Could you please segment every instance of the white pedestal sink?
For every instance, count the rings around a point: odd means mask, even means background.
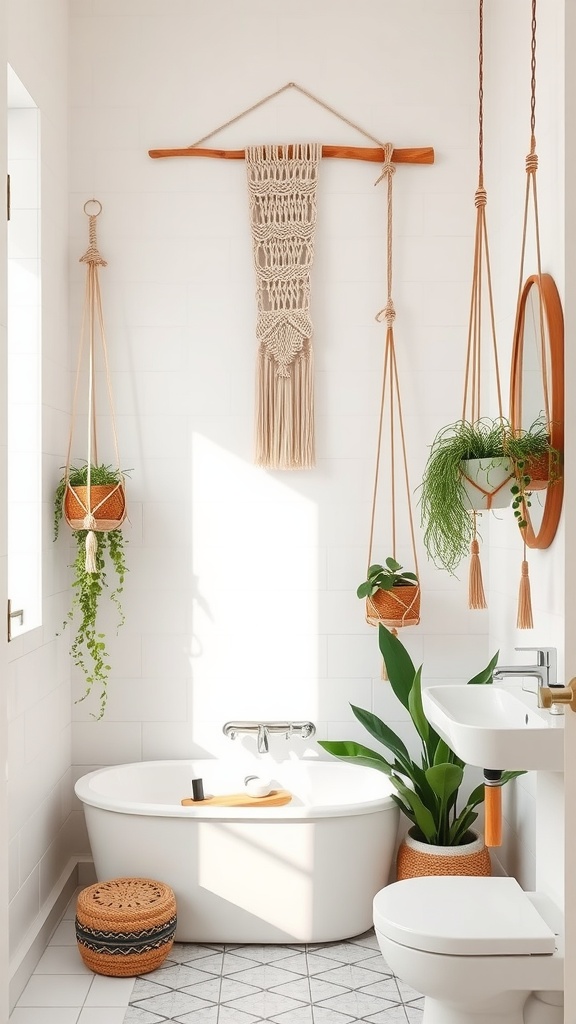
[[[564,749],[564,717],[536,707],[536,695],[516,687],[493,685],[474,685],[440,684],[430,686],[422,690],[424,712],[431,725],[462,760],[469,764],[486,769],[563,771]]]

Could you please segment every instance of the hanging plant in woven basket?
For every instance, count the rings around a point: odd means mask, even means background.
[[[395,632],[401,627],[416,625],[420,622],[420,589],[409,483],[407,457],[394,335],[395,311],[392,298],[392,182],[395,169],[391,159],[393,145],[384,146],[385,160],[383,171],[378,181],[385,179],[387,184],[387,304],[377,315],[376,320],[386,323],[386,333],[375,473],[369,543],[367,576],[357,589],[357,596],[366,601],[366,619],[369,624],[377,626],[381,624]],[[378,498],[380,470],[383,452],[382,441],[385,423],[388,429],[388,455],[390,510],[391,555],[385,558],[383,564],[371,563]],[[402,463],[402,481],[406,491],[408,519],[415,571],[405,569],[396,559],[398,463]]]
[[[85,676],[86,690],[80,701],[89,696],[94,686],[99,690],[99,719],[104,715],[107,699],[107,685],[110,668],[104,633],[97,621],[100,603],[106,592],[116,612],[118,627],[124,623],[124,616],[120,601],[126,570],[123,535],[120,528],[126,517],[125,476],[120,467],[117,437],[99,280],[99,268],[107,265],[97,249],[96,219],[103,207],[95,200],[91,200],[83,207],[89,218],[89,248],[81,258],[87,269],[84,313],[79,349],[66,466],[54,496],[54,539],[58,538],[62,517],[74,532],[77,549],[73,565],[72,604],[63,627],[75,623],[76,630],[70,651],[73,662]],[[116,463],[113,467],[100,461],[96,427],[96,364],[98,352],[101,356],[105,373]],[[76,466],[71,463],[80,378],[86,349],[88,365],[87,428],[86,460]],[[115,586],[108,591],[107,566],[115,573]],[[98,212],[89,214],[86,208],[95,203]]]

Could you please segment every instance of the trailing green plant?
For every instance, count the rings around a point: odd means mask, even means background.
[[[414,837],[427,844],[445,846],[459,846],[469,841],[469,831],[478,815],[475,809],[484,801],[484,784],[479,785],[468,795],[463,806],[458,808],[459,791],[464,778],[465,764],[438,735],[429,723],[423,710],[421,690],[421,668],[416,670],[406,649],[397,637],[380,624],[379,629],[379,644],[393,692],[410,716],[421,745],[420,762],[413,760],[405,744],[391,728],[373,713],[351,705],[355,717],[373,738],[380,742],[392,756],[386,756],[354,741],[318,741],[327,752],[348,763],[371,767],[386,774],[396,789],[393,799],[415,828]],[[498,657],[497,653],[484,669],[470,680],[468,685],[490,684]],[[503,771],[499,786],[524,773]]]
[[[549,484],[554,484],[562,475],[560,452],[551,445],[549,429],[546,419],[543,415],[536,419],[528,431],[517,431],[511,434],[507,443],[508,450],[514,466],[515,482],[511,487],[512,499],[512,511],[521,530],[527,526],[526,511],[531,505],[532,466],[540,460],[544,460],[546,464]]]
[[[357,587],[357,595],[360,599],[372,596],[377,590],[390,591],[393,587],[404,586],[418,586],[418,577],[414,573],[404,571],[402,566],[392,557],[387,557],[384,566],[376,564],[370,566],[367,573],[367,579]]]
[[[462,480],[461,462],[472,459],[495,460],[509,458],[514,479],[510,489],[510,500],[522,520],[523,502],[527,503],[530,479],[526,470],[528,460],[544,455],[549,456],[551,466],[559,467],[560,455],[552,446],[544,418],[540,416],[528,430],[514,432],[508,420],[484,418],[472,423],[462,419],[441,429],[432,444],[422,480],[420,502],[424,544],[429,556],[435,564],[453,574],[461,561],[468,553],[471,542],[474,538],[474,522],[466,503]]]
[[[63,623],[63,628],[76,621],[76,631],[70,650],[73,662],[83,673],[87,688],[77,703],[87,698],[95,685],[99,691],[100,707],[96,719],[103,717],[107,701],[107,687],[110,669],[105,634],[99,631],[97,625],[98,610],[102,596],[109,586],[107,576],[107,566],[111,566],[116,578],[114,587],[109,592],[109,600],[115,605],[117,616],[117,629],[123,625],[125,618],[120,597],[122,593],[127,570],[124,551],[125,538],[120,529],[98,532],[98,544],[96,554],[96,572],[86,571],[86,539],[88,530],[74,530],[76,546],[76,556],[71,566],[73,573],[71,607]],[[104,464],[92,465],[90,475],[91,486],[121,484],[125,473]],[[67,483],[65,474],[59,482],[54,495],[54,541],[58,537],[63,515],[63,509]],[[88,464],[69,468],[69,482],[72,487],[87,486]]]

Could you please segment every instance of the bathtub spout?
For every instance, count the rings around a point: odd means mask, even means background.
[[[259,723],[258,727],[258,731],[257,746],[258,753],[267,753],[269,750],[268,735],[268,731],[265,725]]]

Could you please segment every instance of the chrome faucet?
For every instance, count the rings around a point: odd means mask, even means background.
[[[241,721],[236,722],[232,721],[226,723],[223,727],[224,734],[234,741],[238,734],[256,734],[258,753],[267,753],[269,749],[269,735],[273,733],[282,733],[287,740],[293,735],[299,735],[305,739],[315,734],[316,728],[312,722],[300,722],[278,721],[269,722]]]
[[[516,651],[528,652],[528,651],[536,653],[537,659],[535,664],[523,665],[497,666],[492,674],[494,680],[510,677],[533,677],[537,679],[537,690],[528,692],[536,692],[538,707],[542,709],[541,691],[543,687],[552,687],[557,686],[557,652],[555,648],[547,647],[534,648],[530,647],[517,647]],[[522,688],[528,690],[528,686]]]

